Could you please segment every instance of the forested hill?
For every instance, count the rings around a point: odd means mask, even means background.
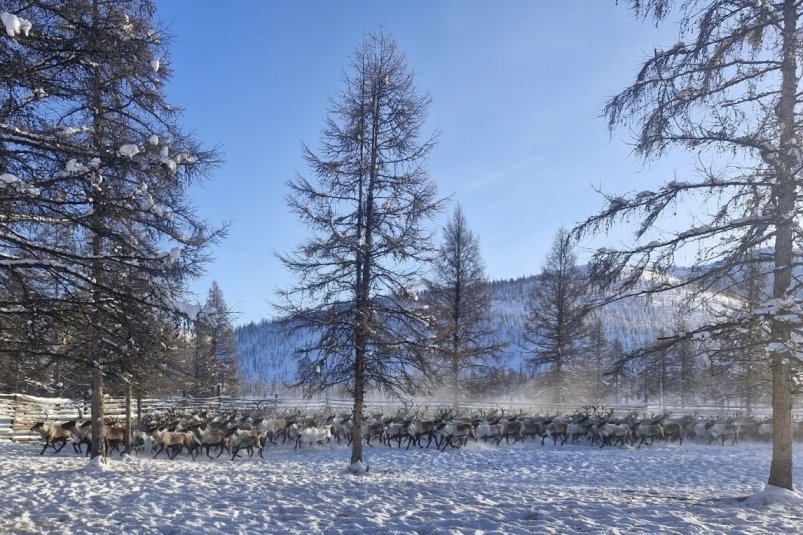
[[[702,310],[685,310],[681,313],[681,304],[687,292],[680,290],[674,290],[657,295],[625,299],[606,307],[600,315],[605,333],[609,341],[619,340],[625,350],[648,343],[658,336],[673,332],[681,316],[688,326],[700,325],[709,314]],[[265,320],[259,323],[252,323],[236,328],[236,337],[241,363],[241,370],[248,379],[280,383],[293,381],[295,367],[292,357],[292,348],[304,342],[302,334],[287,339],[282,334],[278,323]],[[532,276],[517,279],[491,282],[492,308],[492,320],[500,341],[508,344],[501,364],[514,372],[522,369],[526,353],[523,343],[523,332],[526,314],[526,303],[534,285],[538,283],[538,277]],[[713,300],[714,304],[728,298],[719,297]]]

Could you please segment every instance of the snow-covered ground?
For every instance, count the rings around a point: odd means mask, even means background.
[[[210,533],[335,533],[568,534],[572,533],[783,534],[803,533],[803,498],[798,494],[765,487],[771,453],[769,444],[744,443],[734,446],[691,444],[644,447],[640,449],[594,448],[587,445],[543,446],[536,442],[495,448],[473,443],[463,449],[444,452],[365,447],[369,472],[358,476],[344,471],[351,453],[345,446],[298,453],[282,447],[266,450],[264,459],[206,460],[151,458],[113,459],[102,467],[72,453],[70,444],[56,456],[50,449],[40,458],[41,447],[0,442],[0,533],[117,533],[187,534]],[[803,444],[795,448],[795,483],[803,486]]]

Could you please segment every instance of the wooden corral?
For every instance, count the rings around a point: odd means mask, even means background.
[[[46,398],[20,394],[0,394],[0,440],[6,439],[18,442],[36,442],[40,440],[39,434],[30,430],[35,423],[41,421],[60,423],[71,420],[85,420],[91,418],[89,400],[75,400],[67,398]],[[302,399],[240,399],[223,396],[206,398],[183,398],[142,399],[140,407],[142,413],[164,413],[168,411],[196,412],[207,411],[239,411],[247,413],[276,411],[291,407],[302,411],[328,407],[338,411],[351,409],[351,401],[327,401],[323,403],[314,400]],[[104,401],[104,415],[107,422],[123,422],[125,418],[125,398],[105,396]],[[132,417],[137,419],[137,402],[132,400]]]
[[[352,400],[344,399],[271,398],[267,399],[240,399],[223,396],[207,398],[184,398],[142,399],[140,407],[142,413],[165,413],[169,411],[196,412],[236,411],[246,414],[265,414],[298,411],[309,413],[319,411],[335,413],[351,413]],[[21,442],[36,442],[40,440],[39,434],[30,431],[34,423],[41,421],[59,423],[71,420],[84,420],[90,417],[89,400],[76,400],[64,398],[44,398],[21,394],[0,394],[0,440],[5,439]],[[620,416],[631,414],[652,415],[670,412],[674,415],[695,414],[702,416],[744,416],[746,412],[738,407],[685,407],[641,405],[604,406]],[[570,414],[581,408],[544,405],[534,406],[530,403],[509,401],[501,404],[481,401],[466,401],[461,404],[461,410],[466,412],[502,409],[509,417],[520,413],[549,415]],[[104,400],[104,413],[107,421],[123,422],[125,418],[125,398],[107,396]],[[397,400],[373,400],[366,405],[367,412],[394,414],[400,409],[401,403]],[[412,406],[423,414],[450,408],[451,402],[436,400],[417,400]],[[769,416],[769,409],[753,410],[753,416]],[[137,402],[133,401],[132,418],[137,419]],[[803,419],[803,413],[795,412],[796,420]]]

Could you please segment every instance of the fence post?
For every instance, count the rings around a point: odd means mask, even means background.
[[[131,409],[132,387],[130,382],[126,380],[126,389],[125,412],[125,427],[124,450],[127,455],[131,455]]]
[[[16,426],[18,418],[17,414],[18,406],[18,394],[14,393],[12,400],[12,415],[10,433],[10,438],[12,442],[16,442],[15,438],[16,434]]]

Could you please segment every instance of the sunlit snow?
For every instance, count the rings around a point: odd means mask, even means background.
[[[32,23],[27,20],[6,12],[0,12],[0,20],[4,25],[7,35],[13,37],[21,33],[25,36],[29,36],[30,29],[32,28]]]
[[[349,470],[350,450],[343,445],[296,452],[286,445],[272,446],[260,457],[231,460],[181,457],[173,461],[144,454],[137,458],[114,457],[105,465],[72,453],[69,445],[58,454],[37,455],[41,447],[0,442],[0,463],[5,499],[0,502],[0,532],[23,534],[68,533],[82,534],[129,533],[288,533],[292,534],[437,533],[573,534],[577,533],[790,534],[803,531],[801,494],[765,486],[772,446],[764,443],[741,443],[734,447],[702,444],[660,445],[638,449],[592,447],[588,445],[542,446],[537,442],[497,447],[474,443],[460,450],[401,450],[384,446],[366,447],[364,470]],[[795,482],[801,484],[801,445],[795,445]]]
[[[118,154],[121,156],[125,156],[130,158],[134,156],[139,153],[139,149],[137,145],[133,144],[126,144],[121,146],[118,150]]]

